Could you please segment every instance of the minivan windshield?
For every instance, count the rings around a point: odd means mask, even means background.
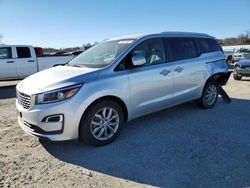
[[[106,66],[110,64],[133,42],[133,40],[129,39],[124,39],[122,40],[107,41],[96,45],[87,50],[69,62],[69,66],[83,67],[94,68],[101,68]]]
[[[242,48],[238,50],[234,53],[250,53],[250,50],[248,49]]]

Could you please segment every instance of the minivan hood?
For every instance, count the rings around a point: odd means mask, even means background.
[[[57,66],[57,67],[50,68],[34,74],[28,77],[22,81],[17,85],[17,88],[20,89],[28,94],[33,94],[41,92],[48,91],[56,89],[73,85],[86,82],[87,81],[95,79],[98,75],[99,69],[80,67],[61,66]]]

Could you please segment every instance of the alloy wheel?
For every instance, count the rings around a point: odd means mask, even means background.
[[[108,107],[105,107],[97,112],[93,117],[91,123],[91,132],[92,134],[96,139],[104,141],[110,138],[115,134],[118,129],[119,125],[119,116],[116,110],[112,108]]]
[[[211,84],[207,89],[205,97],[205,100],[208,105],[212,105],[216,100],[217,94],[218,90],[217,92],[217,87],[213,84]]]

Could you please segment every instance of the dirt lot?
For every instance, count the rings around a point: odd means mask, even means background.
[[[40,141],[36,138],[29,136],[21,130],[17,124],[15,105],[15,90],[13,86],[0,88],[0,187],[17,186],[42,187],[135,187],[157,186],[164,187],[244,187],[250,186],[250,80],[235,81],[230,79],[229,84],[224,88],[232,98],[232,104],[225,104],[220,97],[214,109],[206,110],[198,109],[194,103],[188,103],[134,120],[126,125],[120,137],[113,143],[107,146],[95,148],[76,141],[68,142],[56,142]]]

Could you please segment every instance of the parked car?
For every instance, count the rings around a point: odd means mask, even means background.
[[[31,46],[21,45],[0,45],[0,80],[20,79],[31,75],[35,73],[45,69],[50,68],[57,64],[64,64],[74,58],[74,56],[44,56],[43,53],[42,48],[35,48]]]
[[[110,39],[91,48],[70,61],[68,65],[55,67],[35,74],[25,79],[17,85],[17,96],[16,105],[18,113],[18,122],[22,129],[29,134],[51,140],[65,140],[81,138],[85,142],[95,145],[102,145],[110,143],[117,138],[120,133],[124,123],[141,116],[189,101],[195,100],[203,108],[211,108],[215,105],[218,95],[218,86],[225,85],[230,75],[222,50],[215,38],[205,34],[193,33],[164,32],[159,34],[139,35]]]
[[[239,61],[235,64],[234,72],[233,75],[235,80],[241,80],[243,76],[246,77],[250,77],[250,53],[248,54],[244,54],[244,59]]]
[[[236,62],[245,58],[245,55],[250,53],[250,49],[248,49],[242,48],[238,50],[234,53],[233,57],[233,61]]]

